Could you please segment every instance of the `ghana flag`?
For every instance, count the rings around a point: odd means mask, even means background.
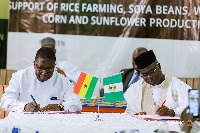
[[[103,78],[104,94],[105,98],[105,102],[121,101],[124,101],[123,90],[122,77],[121,72],[120,74],[116,74],[105,78]]]
[[[89,100],[91,100],[92,94],[93,96],[94,89],[98,80],[99,79],[95,77],[88,74],[86,74],[82,72],[81,73],[76,84],[74,89],[74,93]]]

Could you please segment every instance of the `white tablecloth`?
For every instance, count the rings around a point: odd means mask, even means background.
[[[104,121],[94,121],[97,117],[97,113],[93,113],[71,114],[31,114],[15,113],[11,113],[4,119],[0,120],[0,133],[3,133],[3,131],[8,130],[14,126],[19,127],[20,127],[22,131],[21,132],[23,133],[23,130],[29,133],[30,132],[31,133],[32,130],[36,131],[37,130],[41,133],[113,133],[117,132],[118,133],[123,130],[124,130],[128,133],[133,129],[138,129],[140,133],[153,133],[155,129],[158,129],[162,123],[161,121],[145,121],[136,119],[126,114],[109,113],[99,114],[100,118]],[[168,121],[167,124],[168,124],[168,128],[169,130],[180,131],[180,127],[178,122],[172,122]]]

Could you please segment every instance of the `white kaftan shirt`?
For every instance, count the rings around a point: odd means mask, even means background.
[[[12,111],[17,111],[19,112],[24,111],[24,108],[27,103],[33,102],[33,101],[30,95],[32,94],[38,105],[39,103],[41,108],[49,104],[56,104],[63,103],[64,107],[64,110],[75,111],[79,111],[83,108],[82,107],[80,100],[77,95],[73,93],[73,85],[67,78],[60,74],[55,71],[54,71],[53,75],[49,80],[42,82],[38,80],[35,74],[35,70],[32,66],[28,68],[24,69],[18,71],[13,74],[8,87],[6,88],[1,100],[1,105],[2,109],[9,112]]]
[[[75,86],[81,72],[76,66],[67,61],[56,61],[56,67],[57,67],[64,71],[65,74],[67,78],[71,79],[70,80],[74,85]]]
[[[172,109],[174,110],[176,115],[180,115],[183,110],[188,106],[188,89],[190,89],[192,88],[177,78],[173,77],[168,87],[167,95],[165,105],[166,106],[170,109]],[[142,90],[143,86],[142,84],[144,80],[142,79],[139,80],[139,81],[131,85],[125,93],[124,96],[127,102],[127,106],[126,113],[131,114],[141,112],[142,94]],[[156,89],[158,90],[153,90],[152,93],[157,93],[158,97],[160,97],[160,91],[162,91],[158,88]],[[158,99],[154,99],[155,102],[158,103]],[[161,86],[163,85],[158,86],[155,87],[163,87]],[[155,96],[156,95],[152,96],[155,97]]]

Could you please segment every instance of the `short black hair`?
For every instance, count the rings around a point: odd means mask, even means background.
[[[36,54],[35,59],[35,60],[39,58],[50,60],[52,60],[56,61],[56,58],[55,53],[51,48],[45,47],[43,47],[39,49]]]

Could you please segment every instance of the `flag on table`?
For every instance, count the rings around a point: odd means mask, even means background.
[[[87,99],[90,100],[93,94],[94,90],[95,87],[98,80],[99,79],[95,77],[85,73],[81,72],[81,73],[76,84],[74,88],[74,91],[73,92],[78,95]]]
[[[111,76],[104,78],[103,78],[104,94],[105,98],[105,102],[120,101],[124,101],[123,91],[122,76],[121,74],[116,74],[118,75]]]

